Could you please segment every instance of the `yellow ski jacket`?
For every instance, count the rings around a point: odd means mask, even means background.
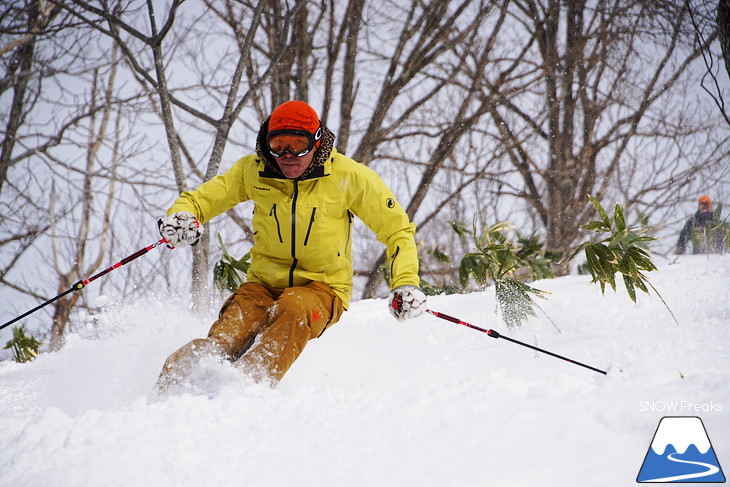
[[[254,200],[253,222],[254,240],[247,280],[278,288],[306,285],[313,280],[329,285],[347,308],[352,294],[353,272],[351,255],[353,215],[358,216],[386,247],[392,289],[402,285],[419,285],[417,251],[415,241],[415,224],[410,221],[392,193],[377,174],[367,167],[339,153],[333,148],[324,162],[311,173],[300,179],[287,179],[278,174],[256,154],[247,155],[236,162],[230,170],[204,183],[195,190],[183,192],[166,213],[190,211],[202,224],[242,202]]]

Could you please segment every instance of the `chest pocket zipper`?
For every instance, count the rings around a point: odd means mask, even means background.
[[[347,236],[344,249],[343,251],[345,255],[347,255],[347,251],[349,244],[351,236],[353,221],[354,216],[350,211],[348,208],[347,213],[348,221]],[[339,256],[339,251],[338,254]]]
[[[315,214],[317,209],[315,206],[312,210],[312,211],[306,235],[304,241],[303,246],[307,246],[310,235],[314,221],[315,221]]]
[[[398,255],[400,250],[400,246],[397,246],[395,251],[392,255],[391,258],[390,273],[390,277],[392,281],[394,278],[394,267],[396,258]]]
[[[269,216],[273,216],[276,222],[277,230],[280,243],[283,243],[283,239],[282,237],[280,223],[278,219],[276,207],[276,204],[274,204],[270,212]]]

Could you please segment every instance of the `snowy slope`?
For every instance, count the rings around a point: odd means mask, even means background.
[[[542,315],[520,330],[509,331],[494,323],[494,291],[430,298],[428,307],[611,372],[605,376],[428,315],[401,324],[389,317],[384,300],[356,301],[338,324],[310,344],[277,389],[250,384],[232,366],[203,363],[198,387],[156,402],[147,397],[166,355],[193,337],[205,334],[212,318],[195,320],[178,311],[179,305],[156,300],[112,305],[83,336],[72,336],[62,352],[44,354],[30,364],[0,363],[0,486],[343,486],[610,486],[633,485],[661,416],[701,416],[726,477],[730,470],[730,256],[684,256],[672,265],[663,265],[649,277],[675,313],[681,326],[677,326],[656,295],[641,295],[635,306],[622,290],[604,295],[582,275],[538,282],[533,285],[553,294],[539,304],[563,332],[559,333]]]

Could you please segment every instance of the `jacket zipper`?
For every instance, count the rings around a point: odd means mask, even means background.
[[[298,196],[298,181],[294,179],[294,189],[292,198],[291,221],[291,247],[292,263],[289,274],[289,287],[294,287],[294,272],[297,266],[298,261],[296,255],[296,207]]]
[[[280,224],[278,218],[276,208],[276,204],[274,204],[270,212],[269,216],[273,216],[276,222],[278,235],[280,242],[280,243],[284,243],[281,232]]]
[[[390,275],[391,283],[393,282],[394,274],[394,266],[395,260],[397,256],[399,253],[400,248],[401,247],[397,246],[395,251],[391,257]]]
[[[315,218],[316,208],[315,206],[312,210],[312,211],[306,235],[304,241],[304,246],[307,246],[311,231]]]
[[[347,250],[351,236],[352,225],[353,221],[353,215],[350,211],[349,208],[347,211],[348,221],[347,240],[346,238],[345,246],[343,251],[346,256],[347,254]]]

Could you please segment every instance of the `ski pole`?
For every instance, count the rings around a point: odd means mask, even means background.
[[[160,245],[167,242],[166,238],[161,238],[160,240],[132,254],[104,270],[85,280],[80,280],[67,290],[56,296],[46,301],[40,305],[13,319],[0,326],[0,330],[20,320],[51,303],[75,291],[83,289],[87,284],[128,263],[143,255]]]
[[[503,335],[494,330],[482,328],[445,314],[427,309],[426,312],[431,314],[439,318],[474,329],[481,332],[485,333],[489,336],[496,339],[500,338],[554,357],[594,371],[602,374],[607,375],[607,372],[568,358],[540,348],[534,346]]]

